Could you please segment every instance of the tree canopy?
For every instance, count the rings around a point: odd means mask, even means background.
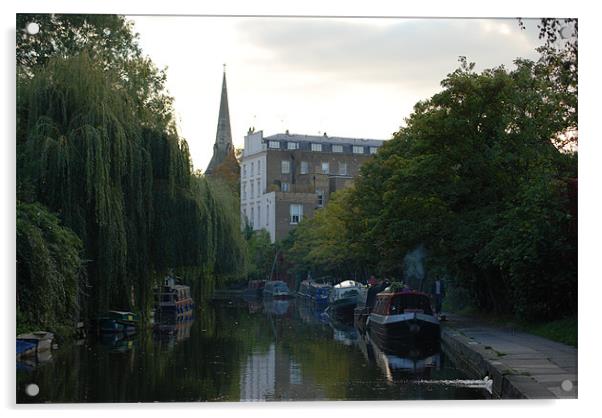
[[[304,220],[292,235],[289,256],[313,269],[340,270],[361,260],[364,270],[356,267],[365,277],[371,272],[403,279],[405,255],[423,247],[426,255],[426,281],[443,276],[456,286],[467,290],[481,310],[512,313],[522,318],[554,318],[577,310],[577,244],[569,185],[577,176],[577,151],[565,148],[559,140],[577,130],[576,90],[569,86],[573,81],[560,75],[557,65],[565,66],[568,55],[559,60],[543,57],[538,63],[518,58],[512,70],[501,66],[478,73],[465,58],[460,58],[460,67],[441,82],[442,91],[416,105],[406,124],[363,166],[353,188],[335,198],[311,220]]]
[[[129,23],[120,16],[35,15],[41,27],[40,38],[24,37],[17,47],[19,72],[17,91],[17,198],[19,203],[35,205],[57,216],[57,224],[74,234],[79,240],[60,242],[70,254],[75,241],[81,246],[81,266],[85,267],[88,278],[84,313],[93,316],[108,308],[131,309],[147,313],[153,302],[152,290],[157,278],[171,269],[190,269],[197,273],[187,277],[188,283],[198,287],[211,276],[221,280],[243,275],[246,267],[246,245],[240,231],[240,219],[237,195],[223,182],[193,174],[187,142],[179,137],[174,126],[170,99],[164,88],[164,74],[156,69],[149,59],[141,55]],[[43,292],[48,283],[27,281],[20,271],[17,282],[35,292]],[[25,245],[17,255],[25,267],[34,262]],[[17,221],[25,220],[26,212],[20,210]],[[53,256],[51,252],[44,262],[50,265]],[[29,310],[30,305],[19,305],[24,310]],[[46,281],[56,280],[50,275]]]

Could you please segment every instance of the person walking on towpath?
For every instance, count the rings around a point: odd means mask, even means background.
[[[435,311],[437,315],[441,315],[442,303],[443,298],[445,295],[445,288],[444,283],[441,279],[437,279],[433,284],[432,291],[435,303]]]

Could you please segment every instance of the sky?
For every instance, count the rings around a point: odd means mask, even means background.
[[[480,70],[501,65],[511,68],[516,57],[537,59],[536,47],[540,45],[535,21],[526,21],[527,30],[521,30],[516,19],[301,18],[171,16],[129,16],[139,34],[142,50],[161,68],[167,67],[167,88],[173,97],[179,132],[188,141],[194,166],[204,171],[211,158],[216,133],[222,77],[225,63],[232,134],[235,147],[243,147],[245,134],[251,126],[269,135],[287,131],[299,134],[341,136],[389,140],[411,113],[415,103],[428,98],[441,90],[440,82],[458,66],[458,56],[464,56]]]

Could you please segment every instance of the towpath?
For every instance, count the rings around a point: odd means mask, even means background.
[[[531,399],[556,398],[577,398],[577,349],[560,343],[512,329],[494,325],[470,318],[453,315],[447,315],[447,321],[442,322],[442,341],[445,349],[467,372],[477,378],[488,376],[493,379],[493,391],[495,396],[501,398],[527,398]]]

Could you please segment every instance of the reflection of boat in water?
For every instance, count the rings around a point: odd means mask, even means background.
[[[189,320],[173,322],[165,322],[156,324],[153,328],[154,333],[161,338],[173,339],[175,342],[179,342],[185,340],[190,337],[191,329],[195,319],[189,319]]]
[[[248,309],[249,313],[253,314],[261,311],[262,309],[262,303],[259,301],[254,300],[252,301],[247,301],[248,305]]]
[[[386,290],[376,295],[376,303],[367,320],[366,327],[372,339],[382,346],[392,346],[426,344],[431,341],[438,341],[440,336],[440,326],[437,317],[433,314],[429,298],[426,294],[406,289],[400,290]]]
[[[351,280],[346,280],[336,285],[331,289],[328,300],[329,304],[328,309],[329,313],[340,316],[351,316],[356,305],[358,296],[360,292],[364,287],[361,283]]]
[[[126,352],[132,349],[134,345],[133,339],[131,338],[132,334],[120,333],[102,333],[100,337],[100,341],[101,345],[107,348],[112,352],[117,353],[121,353]]]
[[[264,298],[264,309],[266,313],[274,315],[286,315],[288,311],[290,305],[289,300],[285,299]]]
[[[329,320],[328,316],[324,314],[324,310],[327,306],[323,304],[317,304],[313,303],[310,299],[305,298],[297,300],[297,304],[299,316],[301,320],[305,323],[312,324],[328,324]]]
[[[350,324],[345,323],[339,320],[335,317],[331,316],[329,322],[330,327],[333,329],[333,336],[334,340],[342,343],[348,346],[354,345],[358,339],[358,333],[356,329]]]
[[[368,361],[375,364],[383,372],[388,382],[396,382],[419,379],[429,379],[433,370],[439,370],[441,366],[440,347],[439,343],[428,344],[419,346],[398,346],[395,350],[382,347],[370,338],[369,332],[360,337],[358,341],[358,346]]]

